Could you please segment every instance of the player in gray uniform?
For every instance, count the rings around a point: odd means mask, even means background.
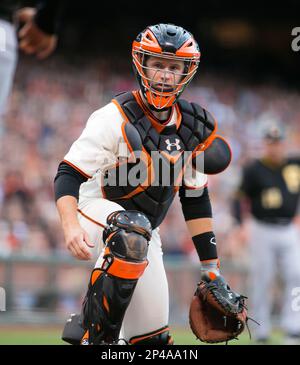
[[[19,46],[22,51],[27,54],[34,54],[40,59],[48,57],[55,49],[57,42],[57,28],[60,21],[61,11],[62,7],[65,6],[66,1],[52,0],[44,0],[36,1],[36,8],[21,8],[22,1],[16,0],[1,0],[0,7],[0,101],[0,123],[6,111],[7,103],[7,99],[11,89],[17,62],[18,41],[17,37],[19,37]]]
[[[300,311],[297,307],[297,296],[300,285],[300,241],[299,232],[294,221],[299,212],[300,176],[300,157],[286,157],[285,132],[282,126],[278,122],[266,127],[264,134],[264,152],[261,158],[253,161],[244,167],[242,180],[235,204],[235,215],[239,223],[243,225],[243,215],[241,211],[242,201],[246,198],[250,203],[252,220],[250,227],[250,273],[252,308],[252,315],[261,325],[255,327],[254,334],[258,342],[267,342],[272,330],[271,316],[272,306],[272,293],[277,275],[281,275],[284,285],[284,290],[282,294],[282,312],[280,325],[286,336],[285,343],[300,342]]]
[[[7,0],[0,4],[0,81],[0,128],[1,126],[1,120],[5,112],[7,102],[7,98],[9,94],[11,87],[13,77],[15,70],[17,59],[17,39],[14,27],[12,23],[12,16],[14,8],[12,6],[12,2]]]

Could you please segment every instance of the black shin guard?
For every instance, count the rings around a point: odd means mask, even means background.
[[[111,214],[107,219],[108,226],[103,233],[103,239],[106,245],[103,261],[101,268],[96,268],[92,273],[88,291],[83,304],[82,317],[83,326],[86,331],[82,342],[90,344],[112,343],[118,340],[119,334],[124,316],[139,278],[143,273],[147,265],[147,258],[148,242],[151,237],[151,225],[145,215],[139,212],[133,211],[119,211]]]
[[[119,335],[123,318],[132,296],[138,279],[125,279],[110,275],[104,271],[97,269],[92,272],[94,276],[98,271],[100,273],[95,282],[90,286],[83,305],[83,327],[89,331],[88,338],[89,344],[98,344],[102,342],[107,343],[111,343],[117,340]]]

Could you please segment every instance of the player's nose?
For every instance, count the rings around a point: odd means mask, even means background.
[[[165,83],[167,83],[171,81],[172,77],[172,73],[167,69],[166,69],[160,73],[160,80]]]

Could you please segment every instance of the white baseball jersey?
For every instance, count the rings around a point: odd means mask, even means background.
[[[88,181],[82,184],[80,188],[80,199],[90,198],[103,197],[101,190],[101,177],[107,169],[112,168],[120,157],[129,157],[130,153],[128,149],[122,133],[122,124],[126,121],[117,106],[112,102],[95,111],[89,118],[85,128],[79,138],[74,142],[69,151],[64,158],[64,161],[68,163],[87,177]],[[187,169],[184,178],[184,185],[190,189],[201,188],[207,184],[207,175]],[[174,106],[167,125],[171,125],[177,122],[179,110]]]

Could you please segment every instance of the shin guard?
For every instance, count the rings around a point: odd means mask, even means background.
[[[139,278],[143,273],[148,263],[147,259],[148,243],[151,237],[151,224],[144,214],[134,211],[119,211],[111,214],[107,219],[108,225],[103,233],[103,239],[106,244],[102,266],[93,270],[90,281],[88,291],[83,304],[82,317],[82,323],[86,332],[82,339],[82,343],[90,344],[113,343],[118,341],[119,334],[124,316]]]

